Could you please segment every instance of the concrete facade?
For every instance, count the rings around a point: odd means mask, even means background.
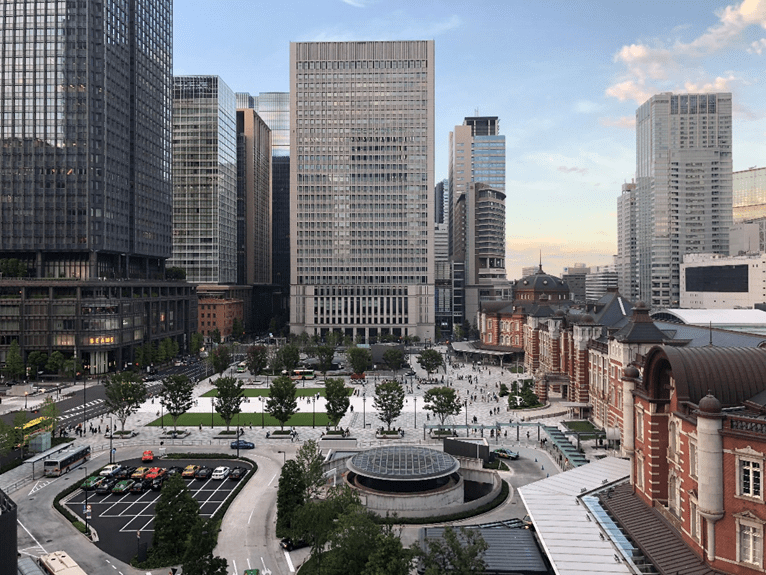
[[[702,309],[719,309],[752,308],[756,305],[766,302],[766,253],[736,256],[722,256],[714,254],[690,254],[685,257],[680,269],[681,285],[681,308]],[[690,275],[695,272],[700,276],[692,285]]]

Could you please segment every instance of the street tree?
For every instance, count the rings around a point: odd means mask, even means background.
[[[62,372],[65,360],[66,359],[63,353],[59,351],[52,352],[45,365],[46,370],[52,373],[58,374]]]
[[[300,352],[298,347],[293,344],[287,344],[278,349],[275,355],[275,366],[277,370],[281,369],[285,370],[290,374],[295,369],[296,369],[300,360]]]
[[[4,457],[8,453],[14,448],[16,444],[15,440],[16,436],[13,426],[6,423],[2,420],[0,420],[0,457]],[[26,413],[25,411],[20,413]]]
[[[443,355],[435,349],[426,349],[416,358],[421,367],[426,370],[429,379],[432,372],[436,371],[440,367],[444,365]]]
[[[210,332],[210,336],[213,343],[218,344],[222,343],[221,342],[221,334],[220,329],[216,327]]]
[[[83,369],[82,362],[76,357],[72,356],[64,361],[63,366],[63,372],[67,378],[71,378],[76,380],[82,373]]]
[[[45,398],[40,409],[40,417],[44,419],[45,422],[43,427],[54,435],[61,413],[52,397],[49,396]]]
[[[174,430],[175,431],[178,418],[185,413],[193,406],[194,400],[193,394],[194,388],[194,383],[185,374],[176,374],[164,377],[162,388],[160,392],[160,403],[172,418]]]
[[[461,401],[455,389],[451,387],[444,386],[442,387],[437,387],[427,390],[424,395],[424,409],[432,412],[434,416],[438,418],[441,425],[444,425],[445,419],[451,415],[457,415],[461,412],[462,406]]]
[[[191,354],[195,354],[199,353],[200,349],[202,348],[204,341],[204,336],[200,333],[195,333],[191,335],[190,342],[190,350],[189,350]]]
[[[322,464],[324,459],[318,444],[315,440],[309,439],[297,450],[296,460],[301,470],[305,490],[304,493],[304,500],[308,500],[317,496],[325,483],[323,475]]]
[[[297,412],[296,385],[288,376],[280,376],[275,378],[270,386],[270,397],[266,402],[265,411],[280,422],[281,428],[284,431],[284,424]]]
[[[238,318],[234,317],[232,324],[232,335],[235,340],[239,340],[244,334],[244,329],[242,321]]]
[[[354,374],[362,374],[369,368],[372,363],[372,356],[369,349],[357,347],[349,348],[346,353],[348,360],[351,365]]]
[[[393,529],[384,527],[376,538],[364,569],[360,575],[405,575],[411,573],[414,551],[404,548],[401,539],[401,533],[395,533]]]
[[[326,410],[330,424],[337,429],[338,424],[348,410],[350,403],[350,399],[348,395],[348,391],[342,378],[330,378],[325,381],[325,388]]]
[[[43,370],[48,360],[48,356],[47,353],[40,351],[32,351],[27,358],[27,362],[30,368],[31,374],[34,380],[36,379],[39,372]]]
[[[226,424],[228,432],[232,418],[241,412],[241,406],[244,396],[244,384],[242,380],[234,377],[220,377],[213,383],[217,390],[216,396],[214,400],[215,410],[222,418]]]
[[[377,410],[379,419],[387,424],[387,429],[391,430],[391,424],[401,413],[403,409],[405,393],[401,384],[397,381],[391,380],[382,383],[376,386],[373,407]]]
[[[261,345],[249,347],[246,360],[249,372],[254,376],[258,376],[268,365],[268,347]]]
[[[183,557],[182,570],[184,575],[228,575],[228,570],[227,560],[218,556],[214,556],[213,551],[217,543],[218,525],[214,519],[199,519],[189,532],[187,549]]]
[[[374,551],[378,537],[382,531],[382,527],[375,521],[373,513],[360,504],[354,506],[339,515],[334,523],[334,528],[330,534],[327,547],[330,552],[325,554],[324,560],[327,573],[362,573],[369,559],[370,554]]]
[[[110,375],[107,379],[104,385],[105,396],[105,404],[109,412],[114,414],[121,424],[121,431],[124,433],[125,422],[129,416],[136,412],[146,398],[147,391],[146,386],[138,374],[131,372],[121,372]]]
[[[335,352],[335,345],[326,344],[320,346],[315,350],[319,361],[318,367],[325,377],[327,372],[331,369]]]
[[[277,500],[277,509],[276,532],[277,537],[283,538],[291,535],[294,525],[293,518],[295,511],[303,505],[305,501],[305,488],[303,474],[300,467],[296,461],[291,459],[285,462],[282,469],[278,485]]]
[[[140,370],[144,370],[148,366],[154,363],[155,360],[159,360],[159,350],[150,342],[146,342],[135,350],[135,361]]]
[[[6,376],[14,380],[23,378],[25,374],[25,368],[23,359],[21,355],[20,348],[18,341],[14,339],[9,346],[6,357],[4,372]]]
[[[181,562],[188,548],[189,534],[200,522],[199,511],[199,504],[190,493],[186,484],[179,473],[170,477],[163,485],[160,496],[155,508],[154,531],[150,555],[152,562],[165,565],[172,564],[177,564]]]
[[[383,355],[383,359],[389,368],[393,371],[395,376],[399,369],[401,369],[405,362],[403,349],[397,347],[393,347],[386,350]]]
[[[446,573],[451,573],[463,575],[480,575],[485,572],[486,566],[483,556],[489,546],[477,530],[462,528],[456,530],[448,525],[444,530],[442,538],[427,539],[422,547],[416,550],[425,575],[442,575]]]
[[[220,345],[210,353],[208,360],[215,373],[222,375],[231,364],[232,363],[231,352],[228,346]]]

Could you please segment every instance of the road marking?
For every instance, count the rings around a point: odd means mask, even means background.
[[[234,570],[234,575],[238,575],[235,559],[234,561],[232,558],[232,562]]]
[[[251,569],[251,565],[250,563],[249,556],[247,559],[247,563],[248,569]]]
[[[263,571],[264,571],[264,575],[271,575],[272,571],[267,568],[266,569],[265,563],[263,557],[261,557],[262,564],[264,568]]]
[[[291,560],[290,555],[286,550],[283,550],[288,566],[290,572],[295,572],[295,569]]]
[[[254,513],[254,508],[253,508],[249,517],[248,520],[247,524],[249,525],[251,521],[251,519]]]
[[[47,554],[47,552],[43,546],[40,543],[29,531],[17,518],[17,522],[32,539],[41,550],[42,548],[43,554]]]
[[[271,479],[267,485],[267,487],[270,486],[274,479],[276,478],[277,474],[275,473],[273,477]]]
[[[59,478],[54,478],[56,479],[52,479],[43,481],[37,481],[29,493],[28,496],[30,496],[36,492],[37,491],[45,487]]]

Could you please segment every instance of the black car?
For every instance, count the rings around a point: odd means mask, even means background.
[[[195,474],[195,479],[204,480],[209,479],[212,473],[212,469],[203,465]]]
[[[168,478],[172,476],[177,474],[179,475],[183,472],[183,468],[178,466],[173,466],[167,469],[166,478]]]
[[[280,541],[280,546],[287,551],[291,551],[295,549],[298,549],[309,546],[306,542],[302,540],[295,540],[295,541],[290,538],[285,538]]]
[[[238,480],[242,478],[246,475],[247,471],[244,467],[234,467],[231,471],[229,475],[229,479],[234,480]]]
[[[136,471],[136,467],[127,466],[120,469],[113,477],[119,480],[130,479],[131,475]]]
[[[416,372],[415,371],[410,369],[410,370],[405,373],[404,375],[407,376],[415,376],[416,374]]]
[[[163,484],[167,476],[165,475],[161,475],[151,480],[151,484],[150,486],[152,490],[157,491],[161,490]]]
[[[96,494],[107,494],[111,493],[112,488],[116,485],[119,480],[116,478],[107,478],[99,484],[95,491]]]
[[[139,480],[134,483],[130,488],[130,493],[142,493],[146,491],[151,488],[152,480],[144,479],[143,480]]]
[[[230,445],[231,449],[254,449],[254,443],[246,441],[240,439],[233,441]]]

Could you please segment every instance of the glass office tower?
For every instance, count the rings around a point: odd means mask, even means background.
[[[383,336],[417,336],[424,340],[434,337],[434,274],[433,243],[434,185],[433,166],[434,102],[434,41],[393,41],[389,42],[315,42],[291,44],[291,264],[291,332],[323,335],[332,330],[362,341],[374,341]]]

